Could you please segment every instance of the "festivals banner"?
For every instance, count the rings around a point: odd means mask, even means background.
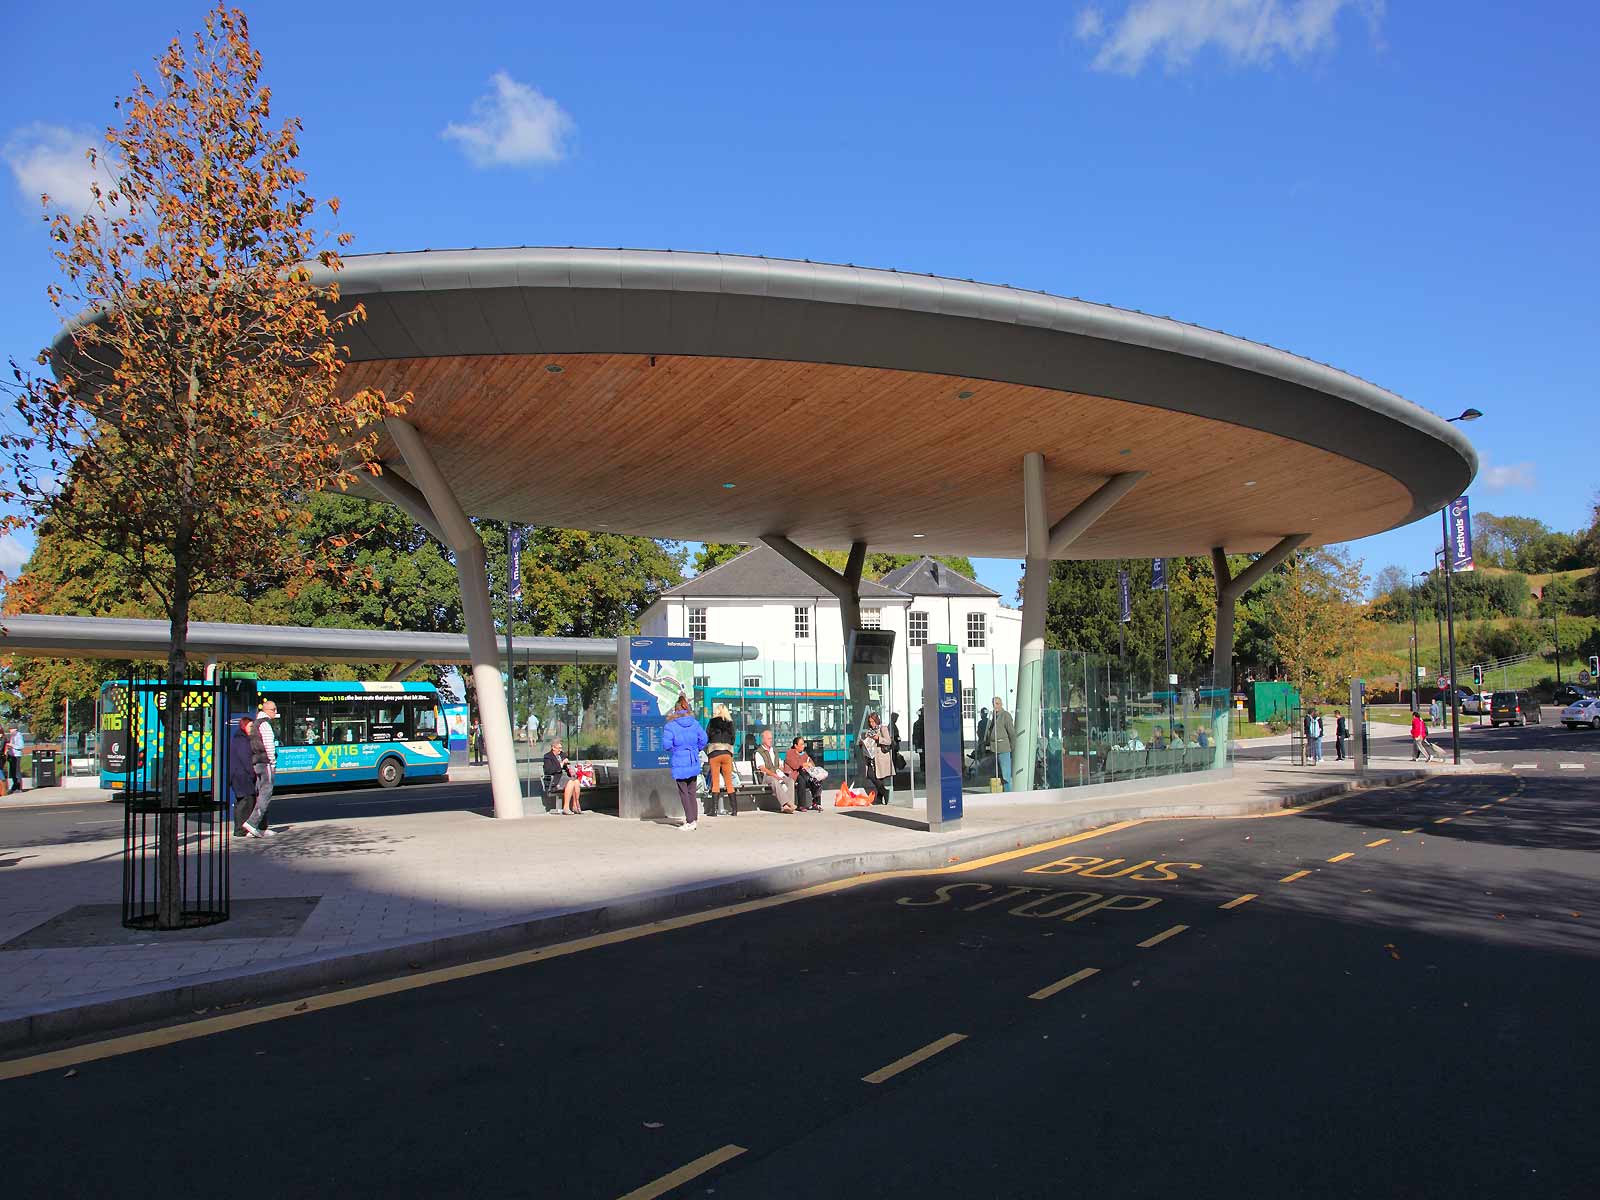
[[[1447,508],[1448,553],[1452,573],[1474,571],[1469,500],[1467,496],[1461,496]]]

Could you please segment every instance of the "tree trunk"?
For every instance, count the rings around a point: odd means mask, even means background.
[[[182,734],[183,685],[187,674],[186,638],[190,603],[190,570],[187,554],[181,553],[175,556],[173,602],[170,617],[170,647],[167,668],[166,702],[162,716],[162,736],[163,748],[159,786],[162,808],[172,808],[179,800],[181,762],[183,757]],[[159,814],[157,832],[158,926],[163,929],[175,929],[181,927],[183,894],[179,840],[180,814],[175,811],[164,811]]]

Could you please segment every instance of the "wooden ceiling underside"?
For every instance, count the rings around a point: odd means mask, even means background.
[[[386,360],[351,364],[346,384],[415,395],[411,416],[468,513],[549,526],[596,529],[688,540],[749,541],[776,531],[810,547],[837,547],[864,536],[873,550],[1019,557],[1023,552],[1021,462],[1029,450],[1045,454],[1050,520],[1057,520],[1113,473],[1142,469],[1150,475],[1071,548],[1073,558],[1203,554],[1219,543],[1236,552],[1264,550],[1285,533],[1309,530],[1314,544],[1354,539],[1399,524],[1412,507],[1408,490],[1386,474],[1307,444],[1207,418],[1107,398],[940,375],[814,363],[702,357],[558,354]],[[383,461],[401,461],[386,442]]]

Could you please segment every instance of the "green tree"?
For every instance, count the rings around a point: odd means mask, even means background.
[[[1347,685],[1367,615],[1361,603],[1367,586],[1360,561],[1341,549],[1326,547],[1294,553],[1285,565],[1283,585],[1268,605],[1268,621],[1276,654],[1289,678],[1298,686],[1303,697],[1339,697]]]
[[[696,552],[692,564],[692,574],[697,575],[702,574],[744,553],[749,547],[738,543],[709,543],[702,543]]]
[[[1059,560],[1052,563],[1046,615],[1046,641],[1051,648],[1085,652],[1115,659],[1119,652],[1119,569],[1129,570],[1132,619],[1125,630],[1126,659],[1130,669],[1151,679],[1165,671],[1165,605],[1161,592],[1151,590],[1152,566],[1150,560]],[[1211,649],[1215,634],[1214,584],[1210,560],[1195,557],[1168,559],[1168,579],[1172,591],[1173,669],[1186,679],[1209,674]]]

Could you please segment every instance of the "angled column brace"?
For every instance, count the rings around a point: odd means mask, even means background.
[[[1149,473],[1138,471],[1115,474],[1052,526],[1046,510],[1045,461],[1041,453],[1029,452],[1023,459],[1025,538],[1021,654],[1013,716],[1017,732],[1013,755],[1013,776],[1020,777],[1019,790],[1032,789],[1033,765],[1041,721],[1041,700],[1047,600],[1051,560],[1065,555],[1065,551]]]
[[[1226,689],[1231,696],[1232,685],[1232,664],[1236,601],[1247,591],[1278,566],[1310,536],[1307,532],[1286,535],[1236,576],[1231,575],[1224,547],[1213,547],[1212,554],[1217,602],[1213,668],[1213,687]]]
[[[864,539],[852,542],[844,572],[835,571],[782,534],[762,535],[760,540],[836,599],[840,607],[848,676],[848,692],[853,708],[850,720],[857,725],[864,719],[867,701],[867,669],[849,663],[848,650],[851,634],[861,629],[859,592],[867,548]]]
[[[416,429],[405,420],[389,419],[385,427],[416,483],[415,488],[391,472],[372,477],[376,487],[437,537],[454,555],[462,598],[473,680],[490,771],[491,788],[496,818],[519,819],[524,815],[506,696],[502,680],[487,575],[486,553],[480,538]]]
[[[397,663],[387,676],[385,681],[392,682],[399,682],[417,668],[422,665],[424,660],[420,659],[415,659]]]

